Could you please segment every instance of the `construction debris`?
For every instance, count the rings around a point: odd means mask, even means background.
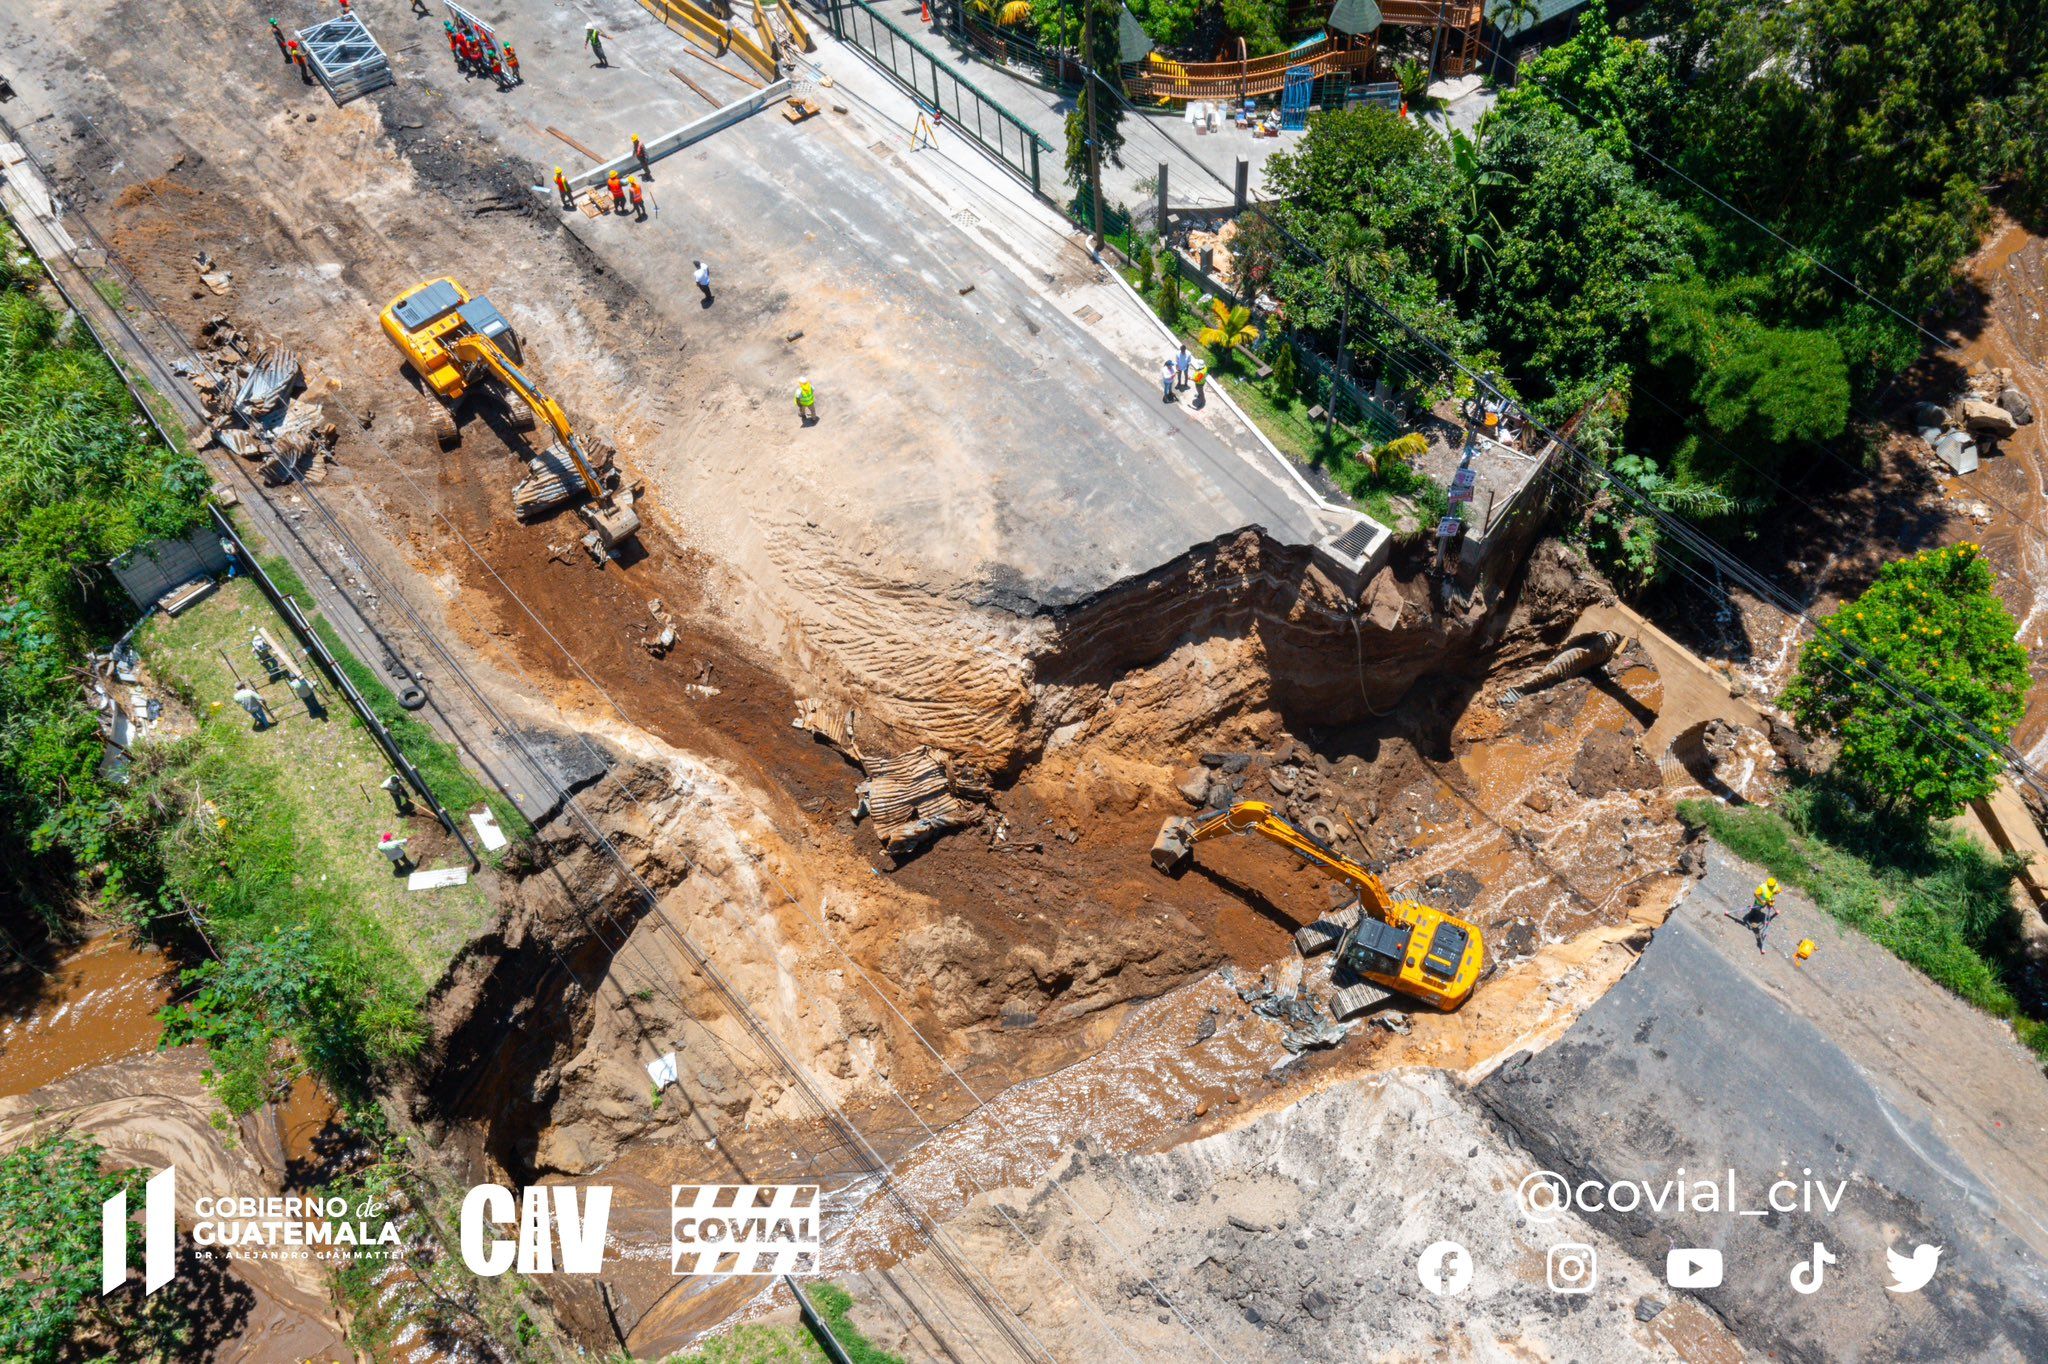
[[[832,744],[859,766],[867,779],[858,784],[855,818],[870,817],[887,853],[905,853],[945,832],[980,824],[991,795],[984,781],[949,772],[937,753],[924,745],[892,757],[871,756],[860,749],[854,735],[857,713],[851,706],[842,712],[811,699],[800,699],[793,724]]]
[[[233,402],[234,412],[252,422],[272,412],[290,393],[300,380],[301,368],[296,351],[274,348],[264,352],[260,359],[243,378]]]
[[[906,852],[942,833],[979,824],[983,814],[983,807],[961,800],[947,771],[930,748],[921,747],[894,757],[859,760],[867,778],[855,788],[860,800],[855,817],[870,816],[887,852]]]
[[[659,597],[648,602],[650,614],[656,625],[655,631],[642,637],[641,643],[656,659],[665,657],[676,641],[677,633],[673,617]],[[697,682],[702,683],[708,676],[708,665],[700,665]]]

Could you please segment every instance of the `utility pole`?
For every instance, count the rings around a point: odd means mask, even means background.
[[[1084,122],[1092,228],[1093,251],[1099,256],[1104,243],[1099,165],[1099,152],[1096,133],[1096,103],[1098,96],[1093,84],[1085,84],[1084,89]],[[1100,79],[1094,69],[1096,54],[1092,40],[1097,7],[1096,0],[1084,0],[1084,25],[1082,44],[1084,80],[1091,83]]]

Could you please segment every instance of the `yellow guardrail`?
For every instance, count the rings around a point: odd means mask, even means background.
[[[815,43],[790,0],[776,0],[777,5],[792,36],[804,52],[809,53],[815,51]]]
[[[665,23],[718,53],[733,52],[767,79],[776,79],[780,73],[775,57],[753,38],[689,0],[640,0],[641,4]]]

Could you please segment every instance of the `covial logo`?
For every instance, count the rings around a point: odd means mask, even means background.
[[[819,1186],[672,1185],[672,1272],[679,1275],[726,1275],[759,1276],[817,1272],[821,1256]]]
[[[147,1180],[145,1192],[144,1239],[145,1296],[158,1290],[173,1278],[175,1263],[175,1167],[166,1169]],[[110,1293],[125,1283],[129,1269],[126,1258],[128,1216],[127,1193],[125,1189],[102,1203],[102,1296]]]

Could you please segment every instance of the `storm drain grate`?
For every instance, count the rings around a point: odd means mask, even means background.
[[[1363,557],[1379,528],[1371,521],[1359,521],[1330,541],[1330,547],[1338,553],[1355,560]]]

